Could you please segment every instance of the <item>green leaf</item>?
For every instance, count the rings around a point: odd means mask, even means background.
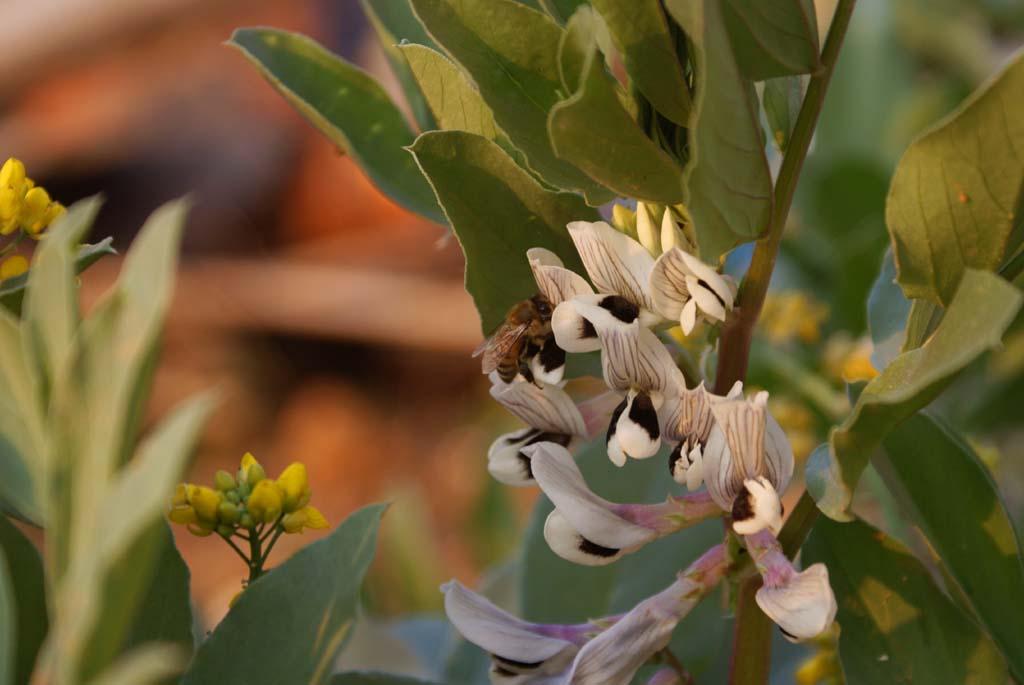
[[[548,136],[547,123],[548,113],[563,97],[558,67],[558,48],[563,32],[549,17],[512,0],[411,0],[416,13],[435,39],[472,78],[500,128],[526,157],[530,166],[547,182],[559,188],[582,191],[593,206],[610,201],[615,196],[568,162],[557,157]]]
[[[596,220],[600,217],[577,195],[546,190],[495,144],[479,136],[459,131],[427,132],[420,136],[412,147],[414,156],[436,192],[466,256],[466,287],[472,296],[480,314],[483,330],[489,333],[500,323],[510,306],[536,293],[536,285],[526,257],[526,249],[544,246],[559,255],[570,269],[583,274],[583,268],[565,226],[571,220]]]
[[[287,100],[325,136],[354,159],[381,191],[401,206],[435,222],[443,223],[443,217],[428,186],[404,148],[414,140],[414,134],[403,116],[380,85],[366,73],[331,53],[307,37],[278,30],[249,28],[236,30],[228,44],[236,47]]]
[[[433,685],[429,682],[415,678],[384,673],[368,672],[350,672],[333,675],[330,681],[330,685]],[[455,685],[450,682],[445,685]]]
[[[619,195],[661,204],[677,204],[683,200],[682,171],[672,158],[645,135],[619,100],[614,79],[606,72],[604,59],[596,40],[600,18],[587,8],[581,8],[570,20],[560,48],[560,64],[577,63],[582,66],[580,77],[572,80],[579,86],[570,98],[554,106],[549,113],[548,128],[553,147],[559,156],[570,161]]]
[[[437,51],[420,45],[408,44],[398,46],[422,92],[439,128],[445,130],[460,130],[479,135],[493,141],[497,140],[499,133],[490,109],[457,66]]]
[[[760,0],[726,0],[722,5],[722,12],[740,68],[746,77],[756,81],[794,74],[805,74],[816,70],[821,67],[816,17],[813,0],[777,0],[771,3]]]
[[[380,41],[393,72],[399,81],[414,118],[422,132],[438,128],[407,61],[403,56],[400,48],[406,43],[432,48],[436,46],[416,17],[408,0],[359,0],[364,12],[374,28]]]
[[[662,590],[673,582],[675,575],[723,537],[720,520],[705,521],[677,535],[664,538],[610,565],[601,567],[582,566],[563,560],[552,552],[543,537],[543,525],[553,506],[543,497],[533,511],[524,541],[522,602],[524,619],[541,622],[570,623],[628,610],[640,600]],[[583,451],[577,460],[590,487],[600,495],[616,502],[663,502],[671,482],[662,456],[630,463],[628,477],[610,463],[605,453],[603,441],[597,441]],[[697,678],[713,665],[722,648],[728,644],[729,622],[721,620],[719,604],[709,599],[700,605],[682,622],[671,648]]]
[[[0,635],[6,636],[7,655],[3,654],[5,644],[0,644],[0,664],[4,664],[9,670],[4,672],[4,666],[0,666],[0,683],[4,682],[5,675],[9,678],[7,682],[19,685],[28,683],[40,648],[48,630],[48,620],[44,574],[41,558],[35,546],[5,516],[0,516],[0,567],[0,576],[5,574],[8,593],[8,605],[6,611],[0,606],[0,623],[7,619],[7,627],[0,627]]]
[[[798,76],[789,76],[765,80],[762,98],[762,103],[771,134],[780,151],[786,151],[802,102],[803,94],[802,79]]]
[[[1024,189],[1024,51],[1013,58],[1007,67],[974,94],[953,113],[915,141],[905,153],[894,174],[887,202],[886,219],[894,244],[900,283],[909,299],[923,299],[948,306],[966,269],[994,270],[1002,263],[1014,224],[1020,221],[1021,199]]]
[[[540,0],[543,9],[559,23],[564,25],[579,7],[588,4],[588,0]]]
[[[772,180],[765,153],[765,143],[753,84],[740,72],[724,23],[721,3],[716,0],[666,0],[666,6],[672,16],[685,30],[695,49],[697,94],[690,120],[690,129],[693,133],[689,162],[684,172],[684,180],[688,193],[686,203],[695,225],[701,256],[705,261],[716,264],[720,255],[738,243],[756,239],[767,229],[772,205]]]
[[[17,614],[13,583],[8,571],[5,557],[2,549],[0,549],[0,685],[13,685],[13,672],[15,664],[15,654],[17,647]]]
[[[906,336],[907,321],[912,305],[905,297],[895,281],[897,273],[891,249],[886,251],[879,274],[872,288],[867,302],[869,331],[873,346],[871,357],[872,365],[877,369],[883,369],[896,358],[900,352]]]
[[[259,579],[246,589],[207,641],[200,646],[183,681],[184,685],[218,685],[231,682],[243,682],[253,685],[303,684],[314,685],[328,681],[334,661],[355,619],[363,578],[373,558],[379,522],[387,505],[367,506],[351,515],[328,536],[302,549],[287,561]]]
[[[804,565],[823,561],[827,567],[839,609],[837,617],[840,624],[839,653],[846,682],[884,684],[927,683],[931,685],[988,685],[1007,682],[1006,666],[990,640],[935,586],[927,570],[900,543],[861,521],[843,524],[819,518],[801,552]]]
[[[851,413],[843,423],[831,431],[829,449],[816,451],[809,460],[807,472],[808,489],[825,515],[840,520],[849,520],[847,510],[858,480],[874,451],[889,431],[932,401],[948,384],[956,373],[985,351],[996,345],[1020,308],[1022,296],[1018,290],[994,274],[970,269],[965,272],[958,292],[934,334],[920,348],[901,354],[865,387]]]
[[[899,501],[909,507],[931,544],[973,608],[980,621],[1000,648],[1016,678],[1021,681],[1024,671],[1024,615],[1006,608],[1024,606],[1024,575],[1017,535],[991,475],[975,453],[949,426],[926,414],[917,414],[888,435],[884,443],[890,469],[881,470],[895,486]]]
[[[685,65],[681,64],[665,14],[658,0],[591,0],[591,4],[604,18],[631,81],[662,115],[681,126],[687,126],[692,105],[689,85],[685,76]]]
[[[156,643],[147,645],[136,649],[120,658],[100,675],[90,681],[88,685],[168,685],[181,673],[182,667],[187,661],[188,655],[177,646]]]
[[[0,304],[16,316],[20,315],[29,274],[25,273],[16,277],[5,279],[0,284]],[[75,260],[75,272],[80,274],[105,255],[113,255],[117,252],[112,246],[112,238],[108,237],[95,244],[85,244],[80,246]]]

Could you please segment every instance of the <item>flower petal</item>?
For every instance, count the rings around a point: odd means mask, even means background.
[[[731,277],[725,276],[693,255],[683,251],[682,257],[689,272],[694,276],[698,283],[711,292],[720,300],[725,309],[732,310],[736,293],[730,285]]]
[[[755,598],[762,610],[777,623],[791,642],[813,638],[828,629],[835,617],[837,607],[835,597],[829,583],[828,571],[824,564],[816,563],[794,576],[785,585],[774,587],[764,586],[757,591]]]
[[[570,435],[586,436],[586,427],[583,418],[573,401],[563,389],[555,385],[546,385],[539,387],[533,383],[520,380],[509,384],[504,383],[493,373],[490,394],[509,411],[529,426],[546,432]]]
[[[553,252],[544,248],[537,247],[527,250],[527,257],[534,275],[539,291],[547,297],[553,307],[578,295],[592,294],[593,290],[583,277],[564,267],[562,260]]]
[[[561,303],[554,309],[551,322],[553,332],[557,345],[566,352],[575,353],[582,353],[596,351],[602,347],[594,325],[579,312],[578,302],[595,303],[606,297],[602,295],[584,295]]]
[[[688,243],[687,239],[672,215],[672,213],[667,207],[662,217],[661,230],[661,247],[662,253],[668,252],[675,248],[681,248]]]
[[[525,453],[531,457],[534,476],[543,491],[573,528],[586,539],[603,547],[615,549],[633,549],[656,538],[657,532],[624,519],[613,511],[614,504],[598,496],[589,489],[577,465],[568,450],[552,443],[540,443],[523,449]]]
[[[587,438],[592,438],[609,426],[609,419],[623,400],[621,394],[615,391],[607,391],[581,402],[577,406],[584,419],[587,429]]]
[[[686,472],[686,486],[688,490],[692,492],[697,490],[704,483],[704,469],[702,452],[700,446],[696,446],[690,452],[688,456],[689,462]]]
[[[733,530],[740,535],[752,535],[767,528],[776,536],[782,525],[782,506],[777,493],[771,483],[764,476],[756,479],[749,479],[744,482],[744,487],[735,500],[732,507]]]
[[[685,335],[689,335],[695,327],[696,323],[697,304],[695,299],[691,298],[682,309],[680,319],[680,325],[682,330]]]
[[[767,474],[764,451],[767,392],[758,393],[752,400],[727,400],[712,403],[711,409],[716,421],[708,440],[708,447],[705,451],[706,481],[718,505],[730,510],[733,502],[742,489],[745,480]],[[713,442],[716,449],[710,449]]]
[[[627,397],[627,404],[617,420],[615,435],[624,453],[635,459],[645,459],[653,456],[658,452],[661,442],[658,415],[650,395],[645,392],[630,391]]]
[[[566,352],[558,346],[553,335],[547,337],[540,351],[531,358],[530,365],[535,381],[550,385],[556,385],[561,382],[564,376],[566,357]]]
[[[523,430],[503,435],[493,442],[488,452],[488,472],[498,481],[509,486],[528,486],[534,484],[531,459],[523,452],[521,448],[540,442],[553,442],[567,448],[571,446],[572,436],[544,432],[538,429],[528,428]]]
[[[610,564],[616,561],[626,553],[624,549],[607,547],[598,544],[582,536],[578,531],[559,510],[556,509],[550,513],[545,522],[543,533],[546,541],[553,552],[561,558],[576,564],[592,566],[602,566]]]
[[[685,254],[680,248],[672,248],[661,255],[655,263],[650,276],[650,293],[654,310],[666,318],[672,320],[679,319],[684,306],[691,298],[686,282],[686,276],[692,275],[681,255]]]
[[[703,281],[699,281],[696,277],[691,275],[686,277],[687,287],[692,297],[696,302],[698,307],[708,318],[719,321],[724,321],[726,317],[726,313],[725,302],[712,290],[704,285]]]
[[[598,292],[621,295],[643,309],[652,310],[652,305],[647,290],[650,274],[655,260],[644,246],[604,222],[587,222],[577,221],[568,223],[567,227],[588,273]]]
[[[647,251],[653,255],[657,254],[658,239],[655,228],[654,223],[649,210],[643,202],[637,202],[636,220],[637,236],[640,243]]]

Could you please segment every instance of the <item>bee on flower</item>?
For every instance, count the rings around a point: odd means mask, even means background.
[[[217,533],[245,562],[249,570],[248,583],[265,573],[265,563],[276,542],[282,534],[299,534],[305,529],[325,529],[330,525],[318,509],[310,504],[311,494],[306,466],[298,461],[289,465],[276,480],[268,477],[263,467],[251,453],[245,453],[235,474],[220,469],[215,475],[213,487],[184,483],[178,485],[171,499],[168,517],[171,522],[185,526],[192,535],[204,537]]]

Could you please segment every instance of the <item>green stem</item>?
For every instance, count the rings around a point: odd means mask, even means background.
[[[719,344],[719,360],[716,378],[716,392],[724,395],[736,380],[745,380],[753,331],[763,305],[797,184],[854,7],[856,0],[839,0],[822,54],[822,68],[811,77],[775,186],[773,206],[765,237],[757,242],[747,274],[741,287],[735,310],[726,323]],[[757,606],[755,596],[762,579],[755,577],[741,585],[738,598],[729,683],[733,685],[762,685],[769,681],[771,622]],[[794,511],[790,518],[790,536],[802,541],[817,512],[802,515],[799,523],[791,523],[798,512]],[[796,508],[805,513],[808,503],[813,510],[814,506],[805,492]]]
[[[264,553],[264,559],[268,558],[271,551],[276,542],[284,531],[283,527],[277,527],[275,532],[266,549]]]
[[[250,584],[259,578],[263,572],[263,561],[265,557],[262,553],[260,540],[258,534],[251,534],[250,541],[250,548],[249,573],[248,584]]]
[[[250,562],[250,560],[238,546],[228,537],[221,536],[230,546],[236,553],[248,566]]]

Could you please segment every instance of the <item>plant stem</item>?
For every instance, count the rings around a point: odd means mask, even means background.
[[[662,661],[674,671],[679,678],[680,685],[697,685],[693,677],[674,653],[667,647],[659,652]]]
[[[724,395],[736,380],[745,380],[753,331],[763,306],[797,184],[856,0],[839,0],[822,54],[822,67],[810,80],[775,186],[773,206],[766,235],[756,244],[750,267],[741,287],[736,308],[725,325],[719,344],[719,361],[716,376],[716,393]],[[733,685],[762,685],[769,681],[771,622],[756,604],[755,596],[761,582],[760,577],[753,577],[741,586],[738,599],[729,682]],[[807,505],[816,509],[805,492],[790,518],[789,536],[801,541],[813,522],[817,510],[807,513]],[[800,516],[798,523],[792,523],[798,512]]]
[[[250,584],[260,577],[263,571],[263,562],[264,556],[262,555],[261,542],[258,535],[255,531],[251,533],[250,542],[250,546],[249,577],[247,583]]]
[[[250,560],[234,542],[228,537],[221,536],[230,546],[236,553],[248,566],[250,562]]]

